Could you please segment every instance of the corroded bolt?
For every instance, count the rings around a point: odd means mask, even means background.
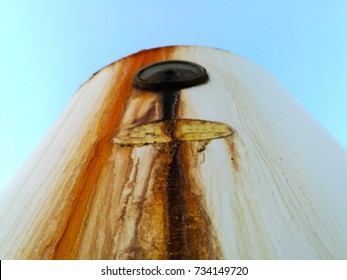
[[[186,61],[176,60],[169,60],[171,61],[166,61],[152,64],[141,69],[135,74],[134,79],[134,86],[142,90],[155,91],[160,91],[160,92],[168,90],[170,91],[174,90],[178,90],[198,85],[207,82],[208,76],[205,68],[195,63],[190,62]]]
[[[152,64],[141,69],[134,75],[134,86],[140,90],[153,91],[161,95],[162,99],[163,115],[161,121],[152,122],[121,131],[112,139],[113,143],[129,146],[138,146],[156,143],[167,143],[177,141],[194,141],[215,139],[228,136],[232,133],[230,127],[223,123],[197,120],[191,120],[185,119],[177,120],[176,117],[179,100],[179,90],[185,88],[199,85],[208,82],[208,75],[206,69],[200,65],[188,61],[172,60]]]

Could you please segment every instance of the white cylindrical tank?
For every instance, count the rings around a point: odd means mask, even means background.
[[[0,259],[347,259],[347,152],[292,99],[272,76],[244,58],[224,51],[205,47],[179,46],[146,50],[122,59],[103,68],[82,85],[63,114],[0,197]],[[134,74],[141,68],[156,62],[182,60],[196,63],[207,70],[208,80],[196,85],[174,90],[178,95],[173,119],[164,119],[164,99],[161,90],[141,89],[133,85]]]

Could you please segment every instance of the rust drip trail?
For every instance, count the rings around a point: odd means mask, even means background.
[[[193,211],[194,215],[188,209],[193,210],[199,209],[196,199],[189,199],[191,191],[191,184],[185,179],[184,166],[181,161],[183,155],[181,147],[184,141],[177,136],[176,131],[178,126],[177,113],[179,105],[179,100],[180,90],[184,88],[198,85],[207,82],[208,78],[207,72],[202,66],[186,61],[172,61],[170,62],[153,64],[139,70],[134,78],[134,86],[142,90],[151,90],[160,94],[162,113],[161,121],[164,126],[164,134],[170,136],[171,141],[164,144],[163,151],[167,159],[167,163],[163,167],[167,173],[166,184],[166,220],[167,234],[166,251],[168,259],[194,259],[203,257],[198,252],[200,250],[189,250],[189,241],[199,238],[199,233],[203,234],[204,229],[198,228],[202,231],[197,234],[190,231],[189,219],[196,214],[200,217],[205,216],[199,211]]]
[[[169,164],[168,172],[167,193],[167,207],[169,223],[169,232],[168,230],[169,239],[167,245],[167,251],[169,259],[186,259],[187,246],[186,242],[184,217],[186,216],[186,204],[185,200],[184,191],[180,183],[179,179],[182,175],[181,167],[180,163],[180,143],[175,143],[173,142],[169,144],[169,155],[172,160]]]
[[[227,145],[231,159],[232,166],[236,171],[240,171],[239,160],[239,156],[237,152],[237,148],[235,142],[235,137],[234,132],[232,135],[225,138],[225,141]]]
[[[99,139],[88,152],[85,168],[81,172],[74,187],[72,200],[74,201],[65,214],[66,218],[60,226],[60,231],[53,235],[51,241],[53,244],[51,258],[56,259],[75,259],[78,253],[80,245],[88,219],[89,213],[94,200],[94,193],[101,183],[99,181],[99,175],[109,158],[113,146],[109,140],[118,128],[120,124],[124,110],[132,94],[133,89],[132,84],[132,78],[136,70],[147,64],[163,60],[171,56],[175,48],[169,46],[168,48],[154,49],[150,51],[142,52],[132,55],[120,61],[121,68],[118,72],[117,83],[110,89],[99,117],[97,126],[98,128],[97,134]],[[87,133],[81,143],[88,143],[90,135]],[[112,64],[107,67],[113,67]]]
[[[179,92],[175,91],[170,91],[168,90],[163,93],[162,99],[162,103],[163,113],[162,121],[169,121],[176,120],[177,112],[179,101]],[[172,136],[175,137],[175,135],[172,131]]]
[[[168,172],[167,179],[166,193],[167,203],[166,209],[167,217],[167,224],[168,228],[167,233],[168,238],[167,243],[167,255],[168,259],[176,260],[189,259],[201,259],[218,258],[221,254],[217,247],[218,241],[214,239],[212,225],[202,203],[199,198],[192,193],[193,182],[190,182],[190,174],[185,171],[188,165],[187,162],[183,162],[185,155],[183,149],[184,142],[178,139],[175,132],[180,91],[164,91],[162,94],[162,104],[163,112],[162,121],[165,122],[167,132],[172,138],[172,142],[165,144],[164,152],[166,150],[168,160],[167,167]]]
[[[181,175],[179,162],[180,160],[180,147],[181,143],[176,139],[175,132],[175,123],[179,101],[179,91],[171,91],[167,90],[162,93],[162,104],[163,112],[162,121],[166,121],[166,128],[173,140],[172,142],[168,144],[168,157],[170,161],[168,165],[167,191],[167,202],[168,224],[168,232],[167,253],[169,259],[184,259],[187,245],[184,237],[185,229],[184,220],[186,208],[183,191],[179,181]]]

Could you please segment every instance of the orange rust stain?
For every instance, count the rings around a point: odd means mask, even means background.
[[[111,91],[110,89],[109,95],[104,106],[105,110],[100,113],[100,125],[98,133],[98,140],[90,151],[88,157],[88,163],[80,173],[74,187],[73,193],[74,193],[73,203],[67,211],[66,217],[68,217],[61,226],[63,232],[56,232],[52,237],[52,243],[56,244],[52,258],[55,259],[72,259],[76,258],[85,227],[88,220],[89,211],[93,201],[93,194],[98,187],[97,182],[100,171],[106,163],[112,150],[112,144],[110,140],[112,136],[119,126],[128,101],[132,94],[133,89],[132,84],[133,74],[140,68],[148,64],[160,61],[171,59],[175,46],[145,51],[132,55],[118,62],[120,65],[118,79]]]
[[[194,161],[196,152],[191,143],[183,143],[179,149],[178,156],[178,162],[179,175],[177,179],[178,188],[182,190],[182,205],[177,201],[177,207],[184,207],[183,214],[178,231],[171,225],[173,210],[168,208],[169,203],[168,182],[169,167],[173,160],[168,145],[157,146],[155,155],[155,159],[146,183],[143,198],[136,207],[141,208],[141,212],[136,219],[136,231],[128,246],[114,255],[112,248],[118,249],[120,245],[114,239],[118,226],[112,227],[108,241],[104,239],[102,253],[93,240],[88,246],[94,246],[97,255],[90,251],[87,255],[83,254],[84,258],[93,258],[103,256],[103,258],[156,259],[180,258],[185,259],[218,259],[222,258],[219,242],[215,236],[213,226],[209,217],[205,210],[205,199],[196,164]],[[66,167],[66,176],[61,181],[61,189],[65,189],[68,184],[73,184],[69,197],[71,201],[63,212],[57,229],[53,231],[47,243],[37,246],[39,254],[35,253],[35,258],[56,259],[76,259],[79,255],[80,246],[85,245],[84,235],[88,224],[91,209],[95,203],[101,203],[95,198],[102,185],[107,189],[107,183],[103,182],[105,177],[113,178],[102,171],[111,172],[105,169],[114,151],[114,145],[110,140],[124,123],[130,123],[124,117],[128,104],[140,94],[132,85],[133,76],[136,71],[145,65],[160,61],[173,59],[174,47],[141,52],[130,56],[118,62],[119,65],[115,84],[109,91],[95,122],[97,126],[97,140],[91,146],[86,155],[83,147],[88,141],[88,132],[81,140],[81,147]],[[144,115],[140,114],[133,118],[135,123],[151,120],[157,116],[158,100],[154,99],[149,107],[151,112]],[[86,162],[80,170],[76,180],[72,183],[67,179],[76,169],[76,159],[82,159]],[[124,188],[121,177],[119,182],[110,181],[110,188]],[[118,201],[109,201],[107,207],[125,207],[126,211],[132,211],[128,206],[115,205]],[[168,245],[170,240],[178,243],[176,247]],[[236,160],[236,153],[230,141],[233,156]],[[132,161],[124,160],[125,165],[133,165]],[[90,223],[94,228],[98,223],[94,221]],[[118,219],[110,223],[121,223]],[[127,235],[126,229],[121,235]],[[179,237],[173,239],[173,234]],[[237,160],[233,166],[237,167]],[[50,217],[55,215],[51,212]],[[150,179],[152,183],[148,186]]]
[[[166,147],[162,145],[157,147],[157,149],[154,155],[154,159],[150,169],[151,171],[148,177],[146,187],[146,193],[142,200],[137,202],[140,212],[137,217],[136,226],[136,232],[132,239],[131,244],[126,248],[125,253],[121,252],[120,259],[167,259],[166,243],[167,241],[167,225],[166,193],[168,170],[166,167],[169,163],[169,159],[167,155]]]
[[[155,170],[153,170],[153,176],[155,180],[152,193],[153,197],[153,203],[148,214],[149,214],[151,221],[152,228],[151,229],[152,234],[158,238],[158,245],[147,252],[145,257],[151,259],[166,259],[168,258],[166,247],[168,222],[167,215],[167,199],[166,194],[168,171],[167,167],[171,161],[168,157],[167,145],[163,145],[158,147]]]
[[[182,176],[180,176],[181,180],[181,186],[183,190],[186,208],[186,212],[184,218],[184,235],[186,246],[184,254],[184,259],[221,259],[223,258],[218,238],[212,224],[211,219],[205,209],[207,209],[205,201],[205,193],[203,190],[203,183],[199,178],[199,172],[195,162],[195,154],[196,152],[193,144],[188,142],[183,142],[180,148],[180,160]]]
[[[234,139],[234,135],[232,135],[227,137],[226,136],[225,141],[226,141],[230,156],[231,162],[233,167],[236,171],[240,171],[239,159],[239,155],[238,154],[236,145]]]

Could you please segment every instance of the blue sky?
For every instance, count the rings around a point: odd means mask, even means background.
[[[274,75],[296,100],[347,149],[347,1],[341,0],[320,1],[296,0],[279,1],[213,0],[178,0],[174,1],[130,0],[99,1],[77,0],[72,1],[0,0],[0,148],[0,190],[5,186],[64,109],[78,87],[99,69],[116,60],[143,49],[167,45],[198,45],[221,48],[246,57]]]

